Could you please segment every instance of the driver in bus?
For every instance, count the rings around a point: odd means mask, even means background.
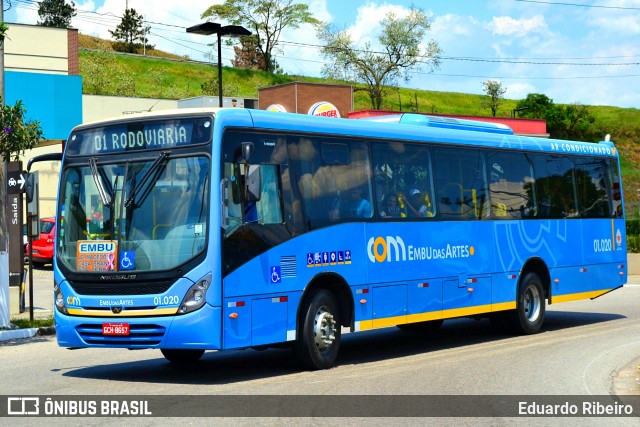
[[[69,206],[69,215],[74,219],[71,221],[66,221],[67,237],[69,242],[74,242],[87,239],[87,216],[80,200],[80,185],[77,181],[72,184],[72,191]]]

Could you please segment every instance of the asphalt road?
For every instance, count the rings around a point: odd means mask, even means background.
[[[28,395],[33,394],[67,395],[71,394],[130,395],[231,395],[235,394],[282,395],[407,395],[579,395],[640,394],[640,309],[640,285],[633,284],[597,299],[549,306],[542,333],[531,336],[507,336],[496,333],[487,320],[464,319],[447,321],[437,334],[428,336],[400,331],[395,328],[345,335],[336,367],[327,371],[299,372],[288,350],[207,352],[199,364],[181,368],[168,364],[158,350],[81,349],[69,350],[58,347],[54,337],[41,337],[0,343],[0,364],[3,368],[0,380],[4,394]],[[612,419],[535,419],[540,425],[640,425],[638,418]],[[463,425],[525,425],[525,419],[448,419],[435,420],[440,424]],[[319,423],[334,425],[380,425],[373,419],[355,420],[351,419],[323,418]],[[298,424],[301,419],[261,419],[258,424]],[[386,420],[391,424],[420,424],[415,419]],[[239,424],[256,425],[257,419],[234,420]],[[150,420],[136,419],[135,425],[151,425]],[[185,424],[200,424],[196,418],[185,418]],[[93,419],[90,424],[102,425],[107,419]]]

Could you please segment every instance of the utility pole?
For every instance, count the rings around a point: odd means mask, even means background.
[[[8,207],[6,190],[7,186],[7,163],[0,160],[0,201],[2,202],[0,216],[0,327],[9,325],[10,320],[9,287],[9,267],[8,244],[8,236],[7,217]],[[4,39],[0,43],[0,109],[4,106],[5,102],[4,79]],[[0,23],[4,23],[3,12],[3,0],[0,0]]]

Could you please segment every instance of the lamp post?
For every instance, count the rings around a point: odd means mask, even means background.
[[[206,35],[217,34],[218,60],[218,78],[219,100],[219,107],[222,107],[223,94],[222,91],[222,75],[221,52],[221,40],[222,36],[248,36],[252,34],[249,30],[241,26],[233,25],[222,26],[221,24],[212,22],[206,22],[187,28],[186,32]]]

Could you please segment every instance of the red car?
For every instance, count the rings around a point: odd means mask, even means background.
[[[39,239],[33,240],[33,265],[37,267],[41,267],[52,262],[54,254],[55,221],[55,218],[42,218],[40,221],[40,235]],[[29,252],[29,246],[27,243],[26,250],[26,255],[28,258]]]

